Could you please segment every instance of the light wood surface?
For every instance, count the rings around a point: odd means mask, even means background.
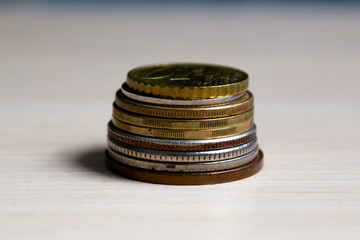
[[[115,9],[49,8],[44,9],[4,8],[0,9],[0,145],[0,239],[268,239],[360,239],[360,94],[359,74],[360,52],[360,15],[358,9],[265,9],[247,8],[228,9],[200,8],[148,9],[140,7],[136,9],[120,8]],[[139,65],[168,61],[216,63],[241,68],[250,74],[250,90],[254,93],[256,103],[255,116],[260,144],[265,154],[265,167],[259,174],[241,181],[209,186],[170,186],[149,184],[125,179],[110,173],[104,166],[103,159],[105,146],[106,125],[111,116],[111,106],[115,92],[121,85],[128,70]]]

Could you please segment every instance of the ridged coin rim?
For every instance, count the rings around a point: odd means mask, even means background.
[[[143,169],[132,167],[115,161],[106,153],[106,165],[108,169],[114,173],[124,177],[138,181],[160,184],[175,185],[203,185],[223,183],[235,181],[243,179],[252,176],[257,173],[262,169],[263,165],[263,153],[260,149],[257,157],[251,162],[245,165],[241,166],[237,168],[229,169],[221,171],[205,172],[201,173],[181,173],[171,172],[151,171]]]
[[[181,151],[202,151],[220,149],[227,148],[243,144],[249,142],[256,137],[256,125],[254,124],[252,128],[247,132],[229,137],[212,139],[202,140],[184,140],[168,139],[148,137],[135,134],[129,133],[117,128],[113,125],[112,121],[109,121],[108,126],[108,136],[113,139],[122,142],[126,144],[144,148],[160,150]]]
[[[121,89],[120,89],[124,95],[133,100],[142,102],[162,105],[189,106],[201,106],[226,103],[233,101],[242,97],[244,93],[236,94],[236,95],[219,98],[203,99],[174,99],[160,98],[147,95],[145,94],[147,93],[136,92],[132,89],[125,83],[123,83]]]
[[[224,97],[231,96],[245,92],[248,88],[249,82],[248,74],[243,71],[238,69],[225,66],[216,65],[210,64],[188,63],[169,63],[167,64],[161,64],[141,66],[133,69],[128,72],[126,82],[128,86],[136,91],[143,92],[149,95],[152,95],[164,98],[183,99],[205,99],[220,98]],[[196,66],[205,67],[214,67],[222,69],[231,70],[238,73],[244,75],[244,78],[236,82],[228,84],[224,84],[205,86],[196,86],[184,87],[180,86],[164,85],[156,84],[153,82],[148,82],[141,78],[135,78],[136,72],[146,69],[156,68],[160,67],[172,66],[179,65]]]
[[[190,129],[197,130],[213,129],[224,128],[234,126],[241,124],[249,119],[254,117],[254,108],[240,114],[227,117],[216,118],[212,119],[199,119],[201,120],[192,119],[182,120],[178,119],[166,118],[152,117],[141,115],[135,114],[121,109],[115,104],[113,104],[113,115],[117,120],[131,124],[143,127],[154,128],[179,129],[179,130],[183,129],[190,130]]]
[[[251,118],[238,125],[225,128],[214,129],[196,130],[187,130],[171,129],[155,128],[143,127],[130,124],[119,120],[114,117],[112,119],[113,124],[118,128],[127,132],[135,134],[149,137],[175,139],[180,139],[197,140],[219,138],[228,137],[240,134],[245,132],[251,129],[253,125],[253,118]]]
[[[111,158],[120,163],[134,167],[149,170],[155,171],[178,172],[205,172],[220,171],[234,168],[239,167],[245,165],[254,160],[257,156],[259,151],[258,145],[254,150],[247,154],[234,158],[218,161],[206,162],[196,163],[162,162],[142,159],[131,157],[121,154],[117,153],[111,149],[108,148],[107,150]]]
[[[138,147],[133,146],[124,144],[118,141],[115,141],[108,137],[108,147],[113,150],[117,153],[124,155],[141,159],[145,159],[154,161],[177,162],[208,162],[224,160],[238,157],[246,154],[250,152],[256,148],[258,143],[256,138],[249,142],[235,147],[217,150],[188,152],[186,151],[163,151],[147,149],[143,149]]]
[[[250,91],[246,91],[244,95],[240,98],[236,100],[227,103],[204,106],[198,106],[194,107],[190,106],[178,106],[158,105],[148,104],[133,100],[126,97],[119,89],[116,94],[115,103],[118,107],[131,112],[143,115],[158,117],[169,118],[194,119],[211,118],[226,117],[240,114],[245,112],[253,108],[254,102],[253,96]]]

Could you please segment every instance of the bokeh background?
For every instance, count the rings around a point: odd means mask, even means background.
[[[358,89],[345,87],[356,83],[358,79],[352,75],[359,62],[359,13],[360,5],[355,1],[238,1],[234,0],[220,1],[211,0],[181,1],[142,0],[126,1],[79,1],[41,0],[39,1],[0,1],[1,53],[1,95],[12,95],[44,97],[77,97],[81,88],[81,96],[100,97],[108,96],[108,101],[114,91],[124,79],[127,71],[136,66],[151,63],[174,61],[208,62],[228,65],[243,69],[249,73],[251,78],[251,88],[261,98],[270,96],[302,98],[304,92],[308,95],[330,97],[332,91],[337,89],[337,95],[346,96],[353,94]],[[261,87],[265,80],[271,89]]]
[[[1,239],[138,239],[142,238],[173,239],[203,238],[210,239],[339,239],[359,239],[359,217],[360,95],[359,73],[360,55],[360,6],[358,1],[230,1],[201,0],[171,1],[129,1],[40,1],[0,1],[0,201],[0,225]],[[127,71],[136,66],[161,62],[203,62],[227,65],[245,70],[250,76],[250,90],[255,94],[255,116],[260,144],[265,154],[265,167],[257,176],[238,182],[213,186],[193,187],[177,187],[146,184],[125,179],[111,174],[104,167],[103,156],[106,145],[106,125],[111,116],[111,108],[115,92],[125,80]]]

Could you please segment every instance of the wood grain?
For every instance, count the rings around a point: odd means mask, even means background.
[[[281,9],[194,9],[186,11],[181,9],[53,9],[4,8],[0,10],[0,144],[0,229],[1,239],[199,239],[360,239],[360,97],[358,76],[360,57],[360,15],[356,9]],[[169,61],[183,61],[218,63],[244,69],[250,76],[250,87],[255,97],[255,117],[260,145],[265,154],[263,171],[251,178],[231,183],[207,186],[165,186],[132,181],[112,174],[104,167],[104,150],[106,146],[106,125],[111,116],[112,104],[115,92],[125,80],[127,70],[138,65]]]

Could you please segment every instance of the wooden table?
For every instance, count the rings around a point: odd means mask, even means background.
[[[80,7],[70,8],[5,8],[0,9],[0,104],[1,122],[0,219],[0,239],[268,239],[360,239],[360,94],[359,74],[360,52],[360,15],[357,9],[340,9],[212,8],[146,8],[84,9]],[[111,107],[115,92],[124,80],[128,70],[139,65],[168,61],[217,63],[242,68],[250,74],[250,90],[254,93],[256,102],[255,116],[260,144],[265,154],[265,167],[259,174],[241,181],[209,186],[164,186],[133,181],[114,175],[105,168],[103,158],[106,145],[106,125],[111,116]]]

